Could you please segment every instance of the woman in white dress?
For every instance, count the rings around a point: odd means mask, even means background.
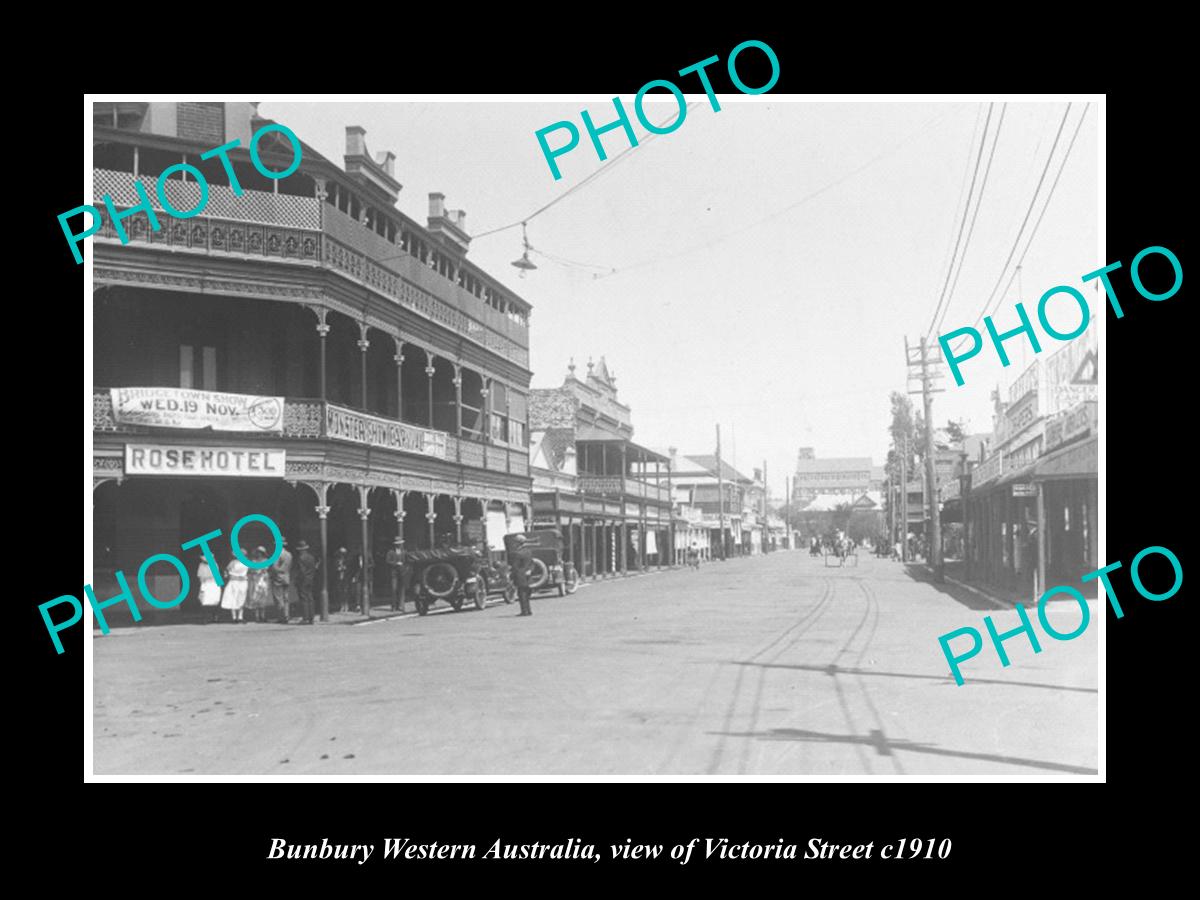
[[[201,559],[197,572],[199,585],[199,601],[204,611],[206,622],[216,622],[219,615],[222,592],[214,577],[207,559]]]
[[[239,624],[243,623],[243,608],[246,604],[248,585],[248,568],[235,554],[226,568],[226,582],[221,600],[221,607],[231,611],[234,623]],[[242,548],[242,556],[246,555]]]

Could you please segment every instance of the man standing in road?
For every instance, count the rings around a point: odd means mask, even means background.
[[[530,571],[533,566],[533,556],[526,546],[528,540],[524,534],[518,534],[513,537],[512,544],[513,548],[508,554],[508,561],[513,581],[518,593],[521,609],[520,616],[531,616],[531,590],[529,581]]]
[[[296,546],[298,554],[296,561],[296,570],[298,594],[302,605],[304,624],[312,625],[314,621],[314,609],[313,594],[318,564],[316,557],[309,551],[309,545],[302,539]]]
[[[287,548],[287,542],[285,538],[279,557],[271,567],[269,573],[271,589],[273,598],[280,611],[280,620],[281,624],[288,624],[290,617],[290,599],[289,595],[292,565],[293,561],[292,555]]]
[[[393,543],[393,547],[388,550],[385,559],[388,568],[392,600],[392,610],[403,613],[405,600],[405,576],[403,542],[402,537],[396,537]]]

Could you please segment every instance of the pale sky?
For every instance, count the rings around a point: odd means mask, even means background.
[[[572,355],[583,375],[587,360],[605,355],[622,401],[631,406],[635,441],[657,448],[676,447],[683,453],[713,453],[715,423],[722,423],[724,455],[746,473],[766,459],[773,495],[781,495],[800,446],[814,446],[817,456],[870,456],[881,466],[888,448],[889,392],[905,389],[904,335],[915,341],[928,329],[959,223],[987,106],[982,102],[860,103],[794,101],[768,94],[753,98],[720,95],[719,113],[699,94],[679,129],[635,148],[593,181],[528,223],[529,243],[549,256],[602,267],[587,268],[532,255],[539,268],[522,279],[510,264],[522,254],[520,227],[473,241],[467,257],[531,303],[531,362],[534,388],[560,385]],[[475,235],[523,219],[601,168],[578,115],[586,107],[598,126],[613,119],[610,99],[583,102],[261,103],[260,113],[283,123],[335,163],[343,164],[345,126],[362,125],[371,154],[394,151],[402,211],[424,224],[430,191],[442,191],[448,208],[467,210],[467,230]],[[1025,215],[1066,103],[1009,103],[978,217],[941,333],[973,323],[997,279]],[[1079,278],[1110,261],[1098,257],[1097,110],[1089,110],[1019,276],[995,314],[1003,331],[1018,323],[1012,305],[1022,299],[1035,322],[1037,299],[1050,287],[1067,283],[1086,293],[1095,316],[1104,303]],[[1014,364],[1003,370],[990,348],[963,366],[965,384],[935,396],[934,420],[965,417],[974,431],[991,430],[991,389],[1011,382],[1035,356],[1007,342]],[[580,127],[581,144],[558,160],[564,178],[554,181],[533,133],[566,118]],[[1074,104],[1017,255],[1022,251],[1084,104]],[[629,145],[619,129],[602,136],[610,161]],[[674,101],[645,104],[651,122],[671,121]],[[1050,319],[1064,331],[1079,320],[1067,304]],[[1043,357],[1064,345],[1043,337]],[[996,102],[991,127],[993,133],[1002,105]],[[990,143],[978,170],[982,180]]]

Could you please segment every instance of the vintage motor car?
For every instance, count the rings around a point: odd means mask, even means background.
[[[525,533],[527,547],[533,555],[533,568],[530,579],[530,586],[533,591],[544,590],[557,590],[559,597],[574,593],[578,586],[578,574],[572,564],[564,561],[563,554],[564,541],[560,532],[555,529],[539,529]],[[504,540],[506,548],[511,551],[513,547],[512,541],[516,535],[505,535]]]
[[[450,546],[429,550],[416,550],[406,553],[405,561],[409,571],[407,575],[418,614],[424,616],[438,600],[444,600],[457,612],[468,599],[479,611],[485,608],[488,589],[488,581],[486,575],[487,562],[475,548],[467,546]]]

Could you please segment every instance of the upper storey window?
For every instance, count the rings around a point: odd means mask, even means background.
[[[95,103],[93,107],[93,117],[94,125],[135,131],[140,130],[144,119],[147,103],[117,102]]]

